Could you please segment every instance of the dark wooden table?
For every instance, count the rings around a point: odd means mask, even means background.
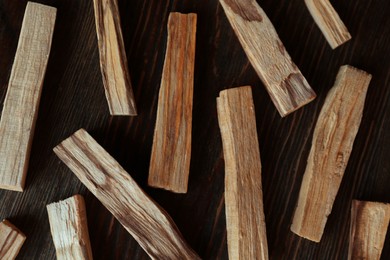
[[[333,52],[307,10],[303,0],[264,0],[258,1],[271,19],[290,54],[318,95],[315,101],[284,119],[280,118],[262,84],[249,63],[217,0],[119,0],[124,38],[135,95],[139,111],[139,117],[111,117],[108,111],[100,71],[92,0],[39,0],[39,2],[58,7],[58,13],[51,54],[46,75],[30,160],[25,193],[0,190],[0,217],[9,219],[27,235],[27,239],[19,255],[20,259],[55,259],[55,252],[49,229],[46,204],[66,198],[76,193],[85,195],[93,254],[96,259],[148,259],[147,255],[117,221],[54,154],[52,148],[81,127],[86,128],[98,142],[111,153],[146,191],[168,211],[191,246],[205,259],[227,259],[224,201],[224,163],[216,111],[216,97],[222,89],[251,84],[253,88],[263,171],[264,202],[270,259],[347,259],[351,199],[390,202],[390,0],[331,1],[354,38]],[[298,237],[289,230],[310,146],[315,123],[327,93],[333,84],[339,67],[344,64],[350,64],[374,74],[369,90],[363,119],[345,175],[321,242],[317,244]],[[166,22],[170,11],[198,13],[198,26],[193,116],[193,143],[189,191],[185,196],[147,187],[146,183],[156,114],[158,93],[166,45]],[[25,0],[0,0],[0,99],[3,104],[26,4]],[[389,235],[381,259],[390,259],[390,237]]]

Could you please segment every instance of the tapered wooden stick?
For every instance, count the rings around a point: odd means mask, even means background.
[[[265,86],[282,118],[313,100],[316,96],[306,80],[292,60],[278,36],[276,31],[268,17],[255,0],[219,0],[232,27],[236,34],[249,60]]]
[[[28,2],[26,8],[14,62],[11,73],[7,92],[2,113],[0,124],[0,188],[18,191],[23,191],[26,177],[30,152],[36,120],[37,118],[40,98],[47,64],[50,52],[52,39],[56,16],[56,8],[34,3]]]
[[[26,236],[18,229],[11,223],[7,220],[3,220],[0,224],[0,259],[4,259],[11,260],[15,259],[19,252],[26,238]]]
[[[84,198],[80,195],[75,195],[63,201],[47,205],[47,208],[53,241],[56,249],[57,260],[77,259],[84,260],[93,260],[92,254],[88,230],[87,219]]]
[[[120,165],[84,130],[81,129],[73,135],[54,148],[56,154],[74,173],[80,180],[102,203],[118,220],[131,235],[133,236],[152,259],[198,259],[198,257],[185,242],[176,226],[168,214],[153,201],[144,192]]]
[[[351,36],[348,30],[331,4],[328,0],[304,0],[311,14],[330,45],[334,49],[351,39]]]
[[[263,209],[260,154],[256,128],[256,122],[251,89],[249,86],[222,91],[217,99],[218,117],[222,137],[225,162],[225,196],[228,250],[230,259],[268,259],[268,254],[265,219]]]
[[[162,79],[159,96],[156,125],[154,135],[148,182],[150,186],[161,188],[179,193],[186,193],[187,191],[190,166],[191,150],[192,113],[193,93],[194,69],[196,34],[196,14],[189,14],[171,13],[168,20],[168,41]]]
[[[94,0],[94,5],[96,25],[100,59],[100,64],[105,92],[111,115],[128,115],[133,116],[137,115],[137,111],[128,69],[127,61],[120,22],[120,18],[117,0]]]
[[[349,254],[348,259],[352,260],[356,259],[363,260],[379,260],[383,249],[390,218],[390,204],[384,204],[384,203],[360,201],[355,200],[352,202],[351,217],[351,227],[349,247]]]
[[[313,137],[311,150],[309,155],[307,164],[291,229],[294,233],[313,241],[320,242],[327,220],[328,215],[331,213],[332,207],[344,174],[352,149],[354,140],[358,131],[362,117],[365,99],[368,87],[372,76],[365,72],[349,66],[342,66],[338,74],[334,87],[330,90],[323,106],[316,125]]]

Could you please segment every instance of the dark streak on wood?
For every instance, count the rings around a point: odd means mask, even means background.
[[[250,21],[262,22],[263,18],[256,10],[256,4],[255,0],[225,0],[226,4],[233,10],[233,12],[237,14],[245,20]]]

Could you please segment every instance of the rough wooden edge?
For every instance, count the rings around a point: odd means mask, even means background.
[[[379,260],[384,246],[387,231],[390,219],[390,204],[353,200],[351,210],[351,222],[350,233],[349,252],[348,259],[351,260],[358,259],[375,260]]]
[[[84,199],[81,195],[75,195],[65,200],[47,205],[47,208],[52,236],[56,251],[57,259],[80,259],[91,260],[93,259],[88,229],[86,211]]]
[[[324,35],[333,50],[348,41],[352,38],[348,30],[331,4],[328,0],[305,0],[306,5],[315,21],[318,26]]]
[[[186,193],[188,188],[189,170],[190,172],[192,119],[193,93],[196,37],[196,29],[197,15],[193,13],[189,14],[174,13],[170,13],[168,21],[168,34],[167,47],[159,96],[156,121],[149,172],[148,185],[154,187],[161,188],[178,193]]]
[[[106,97],[111,115],[123,115],[136,116],[137,114],[136,106],[128,68],[128,63],[125,50],[121,27],[119,10],[117,0],[94,0],[94,6],[96,26],[101,70]]]
[[[291,231],[302,237],[316,242],[320,241],[325,228],[328,216],[330,214],[350,156],[355,138],[361,122],[366,95],[371,78],[370,74],[347,65],[341,67],[337,76],[334,87],[330,90],[321,111],[314,131],[312,144],[305,172],[303,178],[296,209],[291,227]]]
[[[7,259],[11,260],[16,258],[19,253],[22,246],[23,246],[25,239],[26,241],[26,236],[16,227],[10,222],[8,220],[4,219],[0,224],[0,259]]]

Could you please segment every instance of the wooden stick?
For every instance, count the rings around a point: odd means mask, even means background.
[[[351,39],[351,36],[348,30],[331,4],[328,0],[304,0],[311,14],[333,50],[334,49]]]
[[[385,204],[383,203],[359,201],[355,200],[352,202],[351,217],[351,226],[349,250],[349,254],[348,259],[352,260],[356,259],[365,260],[379,260],[383,249],[390,218],[390,204]]]
[[[26,236],[17,228],[11,223],[7,220],[3,220],[0,224],[0,259],[7,259],[11,260],[16,258],[26,238]]]
[[[84,198],[80,195],[75,195],[63,201],[47,205],[47,208],[53,240],[56,250],[57,259],[61,260],[74,259],[93,260],[88,230],[87,219]]]
[[[257,136],[255,115],[251,87],[248,86],[222,91],[217,99],[218,117],[222,137],[225,163],[225,201],[226,209],[227,229],[228,251],[230,259],[268,259],[268,254],[265,219],[263,209],[263,204],[261,174],[261,165],[259,147]]]
[[[198,259],[198,257],[185,242],[176,226],[168,214],[153,201],[144,192],[120,165],[82,128],[73,135],[54,148],[54,151],[57,155],[74,173],[80,180],[101,202],[118,220],[131,235],[133,236],[152,259]]]
[[[100,65],[106,97],[111,115],[126,115],[135,116],[137,115],[136,106],[129,74],[128,69],[128,65],[121,28],[119,11],[118,7],[117,0],[94,0],[94,5],[96,26],[99,50],[100,58]]]
[[[219,0],[226,14],[228,19],[252,65],[264,84],[281,116],[283,117],[312,101],[317,96],[311,88],[306,80],[292,60],[279,38],[276,31],[268,17],[255,0]]]
[[[189,14],[171,13],[168,20],[168,41],[161,85],[160,89],[156,123],[150,165],[148,183],[151,186],[161,188],[179,193],[186,193],[187,191],[190,166],[191,150],[191,138],[193,94],[194,68],[196,35],[196,24],[197,18],[196,14]]]
[[[23,191],[27,172],[29,157],[39,105],[40,98],[48,59],[50,53],[52,38],[56,16],[56,8],[34,3],[28,2],[25,12],[15,58],[10,77],[9,84],[5,100],[0,123],[0,188],[18,191]]]
[[[352,150],[353,143],[359,128],[362,117],[365,99],[371,76],[367,73],[347,65],[341,67],[336,80],[335,85],[329,92],[321,111],[315,129],[313,137],[311,150],[308,159],[306,170],[303,179],[298,202],[291,229],[295,233],[312,241],[319,242],[322,236],[328,216],[331,212],[334,200],[337,194],[346,167]]]

